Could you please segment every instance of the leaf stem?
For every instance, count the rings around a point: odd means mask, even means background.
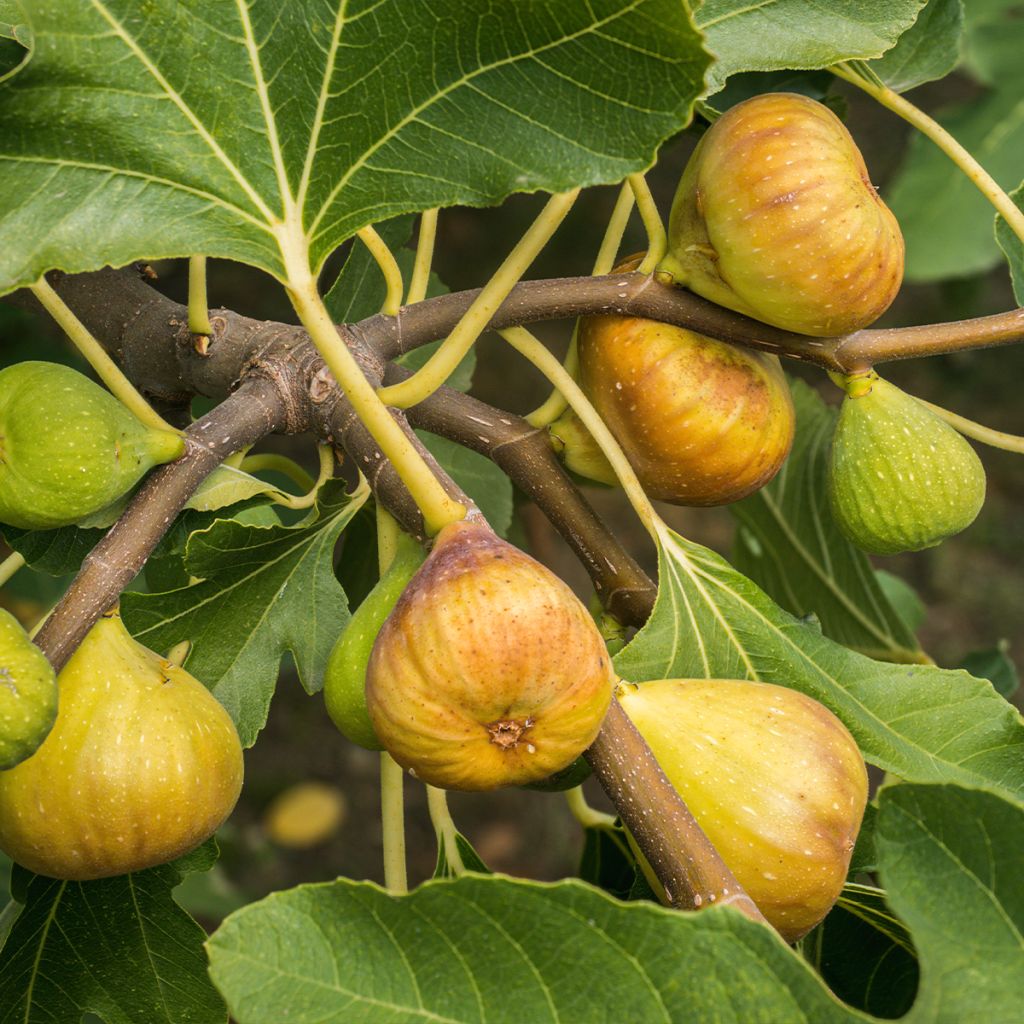
[[[357,236],[366,246],[377,263],[384,277],[386,286],[386,296],[380,312],[385,315],[396,316],[401,306],[404,287],[401,271],[393,253],[373,227],[368,225],[358,231]]]
[[[380,754],[381,804],[385,885],[389,892],[399,895],[408,893],[404,822],[404,771],[385,750]]]
[[[951,411],[920,398],[915,399],[929,409],[960,433],[966,436],[992,447],[1016,453],[1024,453],[1024,437],[995,430],[959,415]]]
[[[318,494],[324,483],[333,476],[334,462],[334,450],[331,444],[323,443],[318,445],[319,471],[318,477],[302,495],[291,495],[281,491],[277,491],[276,503],[293,510],[301,510],[313,507],[316,502]]]
[[[874,75],[859,67],[858,62],[838,63],[829,69],[838,77],[856,86],[872,96],[875,100],[901,117],[928,138],[955,163],[1004,218],[1016,236],[1024,242],[1024,213],[974,157],[945,129],[913,104],[885,85]]]
[[[429,813],[437,838],[439,851],[443,850],[446,861],[456,876],[462,876],[466,871],[457,842],[457,831],[448,807],[446,791],[425,783]]]
[[[6,585],[10,580],[26,563],[24,556],[17,552],[13,552],[0,563],[0,586]]]
[[[463,519],[466,513],[465,506],[451,498],[380,399],[347,346],[343,342],[324,305],[310,274],[302,280],[289,282],[288,293],[305,328],[358,417],[380,447],[422,512],[427,529],[433,534],[448,524]]]
[[[622,185],[602,240],[592,271],[595,276],[609,273],[614,265],[619,248],[634,205],[634,193],[628,181]],[[560,392],[555,388],[544,403],[525,417],[526,421],[538,429],[548,426],[561,416],[568,404]],[[578,370],[577,338],[579,326],[578,319],[574,326],[569,348],[563,363],[564,368],[575,380]]]
[[[607,813],[598,811],[590,806],[586,800],[582,785],[564,791],[565,796],[570,812],[583,828],[600,829],[615,829],[616,816]]]
[[[543,344],[523,327],[511,327],[498,332],[503,338],[533,364],[562,394],[592,436],[612,467],[637,515],[652,537],[656,537],[659,519],[640,482],[618,443],[581,389]]]
[[[397,522],[387,509],[382,502],[376,501],[375,506],[375,513],[377,533],[378,562],[379,572],[383,574],[389,568],[397,553],[400,530]]]
[[[411,304],[422,301],[426,296],[433,256],[439,209],[434,208],[425,211],[421,214],[415,258],[410,282],[405,302]]]
[[[401,383],[383,388],[378,393],[384,403],[400,408],[408,408],[419,403],[446,382],[488,324],[495,312],[553,234],[571,208],[580,190],[576,189],[551,197],[533,223],[478,295],[440,347],[415,374]]]
[[[645,275],[651,274],[667,252],[667,234],[664,224],[644,175],[639,173],[628,176],[627,180],[634,194],[639,212],[648,236],[647,252],[637,271]]]
[[[189,258],[188,291],[188,326],[192,335],[210,336],[214,333],[209,317],[206,277],[206,255],[195,255]]]
[[[313,477],[294,461],[286,456],[275,453],[259,453],[244,457],[238,467],[241,471],[252,474],[258,472],[277,472],[287,477],[299,487],[304,493],[312,489],[315,484]],[[227,458],[223,464],[229,464]]]
[[[168,423],[156,412],[136,389],[105,350],[43,277],[30,287],[31,292],[63,330],[116,398],[120,401],[143,423],[151,428],[180,434],[181,432]]]

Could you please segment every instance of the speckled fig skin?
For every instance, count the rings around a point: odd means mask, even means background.
[[[972,524],[985,501],[986,475],[977,453],[963,437],[920,402],[872,372],[849,377],[845,384],[847,391],[836,426],[829,458],[828,494],[833,514],[841,530],[854,544],[873,554],[887,555],[929,548]]]
[[[55,719],[57,711],[57,684],[54,671],[41,650],[34,645],[18,621],[6,610],[0,609],[0,769],[11,768],[31,755],[45,738]]]
[[[736,346],[678,327],[646,319],[612,316],[582,318],[578,335],[581,386],[618,441],[649,496],[681,505],[711,506],[737,501],[759,489],[777,473],[789,453],[795,431],[795,415],[787,382],[776,357]]]
[[[651,748],[664,771],[730,869],[770,923],[791,943],[806,933],[826,915],[843,888],[867,799],[867,772],[857,745],[841,722],[821,704],[793,690],[768,684],[735,680],[663,680],[619,687],[618,700]]]
[[[0,772],[0,848],[17,862],[39,874],[70,880],[94,879],[137,871],[174,859],[205,841],[231,812],[241,789],[243,766],[241,745],[230,716],[198,680],[139,644],[128,634],[116,613],[97,622],[57,678],[61,696],[56,723],[36,753],[9,771]]]
[[[151,467],[177,459],[184,451],[184,441],[176,432],[148,428],[111,394],[68,366],[27,360],[0,371],[0,522],[24,529],[49,529],[75,524],[125,495]]]
[[[902,284],[905,245],[897,221],[872,186],[862,155],[844,125],[826,106],[804,96],[771,92],[735,105],[711,126],[692,155],[677,190],[669,221],[669,253],[659,266],[680,284],[712,301],[778,327],[813,336],[839,335],[868,326],[888,308]]]
[[[406,589],[382,629],[372,650],[367,676],[367,705],[375,732],[395,760],[428,784],[448,789],[485,790],[543,780],[572,763],[595,738],[610,702],[614,675],[600,633],[582,604],[561,580],[530,557],[498,537],[480,519],[447,525],[438,535],[433,550]]]

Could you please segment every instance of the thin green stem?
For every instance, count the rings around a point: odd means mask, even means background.
[[[6,585],[9,581],[26,563],[24,556],[17,552],[13,552],[0,563],[0,586]]]
[[[512,327],[498,332],[503,338],[533,364],[566,398],[569,404],[590,433],[615,472],[631,504],[644,526],[652,536],[656,537],[661,522],[621,448],[586,396],[553,355],[524,327]]]
[[[373,227],[367,226],[357,231],[357,236],[367,247],[383,273],[387,290],[385,299],[380,312],[386,315],[393,316],[397,314],[401,306],[404,287],[401,271],[393,253]]]
[[[643,174],[631,174],[627,180],[635,196],[638,209],[648,237],[647,253],[636,271],[643,274],[651,274],[667,252],[667,235],[665,226],[645,178]]]
[[[318,477],[302,495],[291,495],[280,491],[276,491],[275,503],[294,510],[301,510],[313,507],[316,502],[318,494],[325,482],[332,477],[334,466],[334,453],[333,446],[329,444],[318,444],[319,470]]]
[[[422,513],[428,532],[436,533],[446,525],[465,518],[466,508],[447,494],[440,482],[379,398],[352,354],[343,342],[324,305],[311,274],[302,279],[290,281],[288,288],[289,295],[302,323],[357,415],[391,463]]]
[[[397,553],[400,530],[397,522],[382,503],[378,501],[375,507],[379,572],[383,575],[393,561]]]
[[[259,453],[244,457],[236,468],[251,474],[258,472],[277,472],[287,477],[301,489],[304,494],[313,488],[315,484],[314,478],[293,460],[286,456],[275,453]]]
[[[633,189],[628,181],[621,186],[617,200],[606,228],[592,272],[594,276],[608,274],[613,268],[634,204]],[[525,418],[531,425],[539,429],[549,425],[559,418],[568,406],[559,390],[554,389],[545,402]],[[566,371],[575,379],[578,372],[578,353],[577,340],[579,324],[577,320],[563,365]]]
[[[196,255],[189,258],[188,295],[188,324],[190,332],[194,335],[210,336],[214,333],[209,317],[206,278],[206,256]]]
[[[443,850],[446,861],[456,876],[462,876],[466,871],[457,842],[457,831],[448,807],[446,791],[425,783],[429,813],[437,838],[439,852]]]
[[[1024,437],[995,430],[961,416],[946,409],[917,397],[919,402],[929,409],[960,433],[966,436],[992,447],[1012,452],[1024,454]]]
[[[433,257],[438,217],[438,209],[434,208],[423,212],[421,216],[414,264],[405,304],[413,304],[423,300],[426,296]]]
[[[99,343],[43,277],[29,288],[38,301],[51,315],[90,364],[107,387],[140,421],[151,428],[180,434],[181,432],[165,421],[149,404],[135,388]]]
[[[1003,217],[1018,238],[1024,241],[1024,213],[974,157],[944,128],[910,102],[883,84],[877,76],[855,63],[840,63],[830,68],[833,74],[865,91],[881,104],[901,117],[927,137],[955,163]]]
[[[570,811],[582,827],[596,829],[614,829],[616,820],[614,815],[598,811],[590,806],[586,800],[581,784],[564,792],[565,797]]]
[[[383,833],[383,854],[385,885],[388,891],[397,895],[405,895],[408,891],[404,820],[404,771],[386,751],[382,751],[380,757],[382,827]]]
[[[444,342],[418,371],[402,382],[380,390],[379,396],[386,404],[402,408],[408,408],[421,402],[445,383],[486,327],[495,312],[553,234],[571,208],[579,192],[575,189],[551,197],[534,222],[481,291]]]

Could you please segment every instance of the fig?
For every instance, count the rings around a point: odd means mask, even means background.
[[[375,642],[368,667],[366,694],[369,713],[377,736],[397,762],[424,781],[443,789],[485,790],[543,780],[569,766],[595,738],[610,702],[614,675],[601,635],[585,607],[559,578],[517,548],[497,537],[485,522],[473,518],[444,527],[438,535],[430,555],[403,592]]]
[[[789,453],[794,434],[795,414],[786,379],[776,356],[735,346],[682,328],[652,320],[606,315],[581,319],[578,342],[581,387],[615,436],[649,496],[677,504],[709,506],[737,501],[760,488],[777,473]]]
[[[176,433],[147,427],[111,394],[68,366],[28,360],[0,370],[0,522],[24,529],[47,529],[71,525],[108,506],[128,492],[152,466],[177,459],[184,451],[184,440]]]
[[[352,742],[367,749],[378,750],[384,749],[375,733],[367,710],[365,689],[367,668],[373,645],[382,626],[405,588],[426,557],[424,549],[412,536],[402,533],[399,537],[396,555],[373,589],[359,606],[333,648],[325,671],[324,696],[328,714],[341,733]]]
[[[57,714],[57,686],[55,673],[42,652],[32,643],[18,621],[6,610],[0,609],[0,769],[11,768],[31,755],[45,738]]]
[[[858,747],[842,723],[820,703],[793,690],[771,684],[738,680],[672,680],[620,685],[617,695],[620,703],[647,742],[663,770],[729,868],[771,924],[791,943],[803,935],[824,917],[842,890],[867,800],[867,773]]]
[[[201,682],[132,639],[116,613],[108,614],[93,627],[57,678],[61,696],[55,725],[36,753],[12,769],[0,773],[0,848],[17,862],[39,874],[70,880],[96,879],[141,870],[176,858],[205,841],[231,812],[240,791],[243,769],[242,749],[231,717]]]
[[[824,104],[797,94],[771,93],[754,97],[732,107],[709,128],[692,154],[679,184],[670,214],[667,255],[658,267],[677,283],[714,302],[777,327],[809,335],[832,336],[854,331],[871,323],[888,308],[899,289],[903,276],[904,245],[898,222],[872,186],[861,152],[841,121]]]
[[[595,440],[572,409],[568,408],[548,429],[552,444],[566,468],[580,477],[610,486],[618,486],[619,482],[617,476]]]
[[[925,549],[966,528],[976,517],[985,499],[986,481],[983,465],[970,443],[922,403],[872,372],[849,376],[845,381],[846,391],[834,433],[829,462],[828,492],[833,515],[844,534],[856,545],[869,553],[888,554]]]

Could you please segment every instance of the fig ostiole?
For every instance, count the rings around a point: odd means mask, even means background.
[[[8,771],[0,772],[0,849],[35,873],[63,879],[88,880],[141,870],[177,858],[206,840],[232,811],[240,791],[243,772],[242,748],[231,717],[209,691],[191,675],[141,645],[131,637],[115,612],[96,623],[57,677],[60,694],[57,718],[49,734],[33,755]]]
[[[72,525],[109,506],[126,493],[154,466],[177,459],[184,451],[183,437],[171,431],[154,429],[142,423],[119,400],[78,372],[63,365],[27,360],[0,371],[0,522],[24,529],[39,530]]]
[[[428,557],[404,591],[377,636],[369,662],[366,689],[368,711],[377,737],[397,762],[428,784],[447,789],[483,790],[544,780],[568,766],[594,741],[610,702],[614,675],[602,637],[585,607],[562,580],[524,553],[495,535],[487,524],[475,517],[442,528]]]
[[[29,757],[46,737],[57,715],[57,685],[55,673],[45,656],[31,641],[19,622],[6,610],[0,609],[0,769],[9,769]]]
[[[649,497],[683,505],[709,506],[735,502],[760,488],[778,472],[790,451],[795,429],[795,413],[785,376],[777,357],[707,337],[681,327],[641,318],[610,316],[582,318],[578,335],[580,385],[618,441]],[[636,258],[620,267],[631,270]]]
[[[401,533],[395,556],[374,587],[358,607],[333,648],[326,667],[323,691],[328,714],[339,731],[351,741],[369,750],[382,750],[383,746],[377,737],[367,710],[366,697],[366,675],[371,651],[382,626],[407,585],[426,557],[424,549],[412,536]]]
[[[731,871],[770,923],[791,943],[803,935],[823,918],[842,891],[867,799],[867,773],[860,751],[844,725],[823,705],[796,691],[771,684],[738,680],[672,680],[619,685],[617,699],[650,747],[659,764]]]
[[[971,525],[985,501],[986,481],[983,465],[970,443],[922,403],[872,372],[848,376],[844,384],[846,392],[836,425],[829,458],[828,494],[833,515],[842,532],[857,546],[870,553],[884,555],[930,548]]]
[[[657,268],[683,286],[716,303],[775,326],[808,335],[833,336],[861,329],[879,317],[895,298],[903,277],[904,245],[898,222],[872,186],[862,155],[846,128],[833,112],[815,100],[788,92],[759,95],[731,107],[708,129],[689,160],[673,202],[668,229],[669,251]]]

